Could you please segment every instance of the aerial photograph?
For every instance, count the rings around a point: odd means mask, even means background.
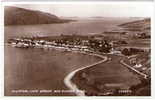
[[[85,1],[83,2],[87,1],[91,1],[95,2],[98,1],[96,2],[100,1],[98,2],[103,1],[130,1],[128,2],[133,1],[150,1],[148,2],[153,1],[155,0],[25,0],[27,2],[39,2],[37,1],[42,2],[46,2],[44,1],[49,2],[54,1],[58,2],[56,1],[61,2],[65,2],[63,1],[68,2],[81,1],[79,2],[83,1],[81,2]],[[23,0],[1,0],[4,2],[9,2],[7,1],[12,2],[20,2],[25,1]]]
[[[130,4],[126,5],[120,4],[75,4],[77,3],[70,4],[64,3],[66,4],[19,4],[5,5],[4,8],[4,95],[7,96],[131,96],[151,96],[151,11],[151,7],[149,5],[141,4],[142,5]]]

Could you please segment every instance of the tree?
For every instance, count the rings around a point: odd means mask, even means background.
[[[126,48],[122,50],[122,54],[123,54],[127,56],[131,55],[130,51],[128,51],[130,50]]]

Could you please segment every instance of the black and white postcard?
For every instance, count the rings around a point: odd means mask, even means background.
[[[140,3],[139,5],[132,3],[48,3],[41,3],[37,4],[33,3],[24,4],[20,3],[21,4],[12,3],[14,4],[5,4],[4,7],[4,95],[7,96],[109,96],[151,96],[151,41],[152,5],[145,3]]]

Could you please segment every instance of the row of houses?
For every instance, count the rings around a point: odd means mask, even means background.
[[[51,41],[51,42],[43,40],[38,40],[26,39],[14,38],[16,39],[11,39],[9,42],[11,45],[15,47],[26,48],[34,47],[39,48],[46,48],[44,49],[48,48],[63,49],[63,50],[72,51],[70,50],[75,51],[80,51],[93,52],[90,50],[92,49],[87,46],[83,45],[73,45],[62,43],[58,43],[55,41]]]

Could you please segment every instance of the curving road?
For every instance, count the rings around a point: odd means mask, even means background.
[[[89,73],[87,77],[91,79],[92,78],[96,79],[97,81],[102,82],[105,84],[117,83],[124,84],[122,85],[126,87],[124,88],[127,88],[133,85],[140,83],[139,77],[136,75],[131,71],[124,65],[120,62],[123,58],[123,56],[114,55],[110,54],[105,54],[102,56],[107,57],[103,60],[93,65],[92,65],[81,68],[78,69],[72,72],[66,77],[64,81],[68,88],[73,90],[75,91],[81,91],[79,92],[75,93],[78,95],[82,95],[83,97],[84,93],[80,90],[84,90],[89,91],[89,88],[83,80],[83,83],[80,79],[76,81],[72,82],[71,79],[74,78],[78,79],[77,75],[76,74],[79,70],[79,72],[82,71],[88,73]]]
[[[121,82],[126,82],[126,84],[136,84],[138,79],[133,73],[128,70],[129,69],[123,66],[125,65],[120,64],[120,60],[124,57],[114,55],[106,54],[102,56],[100,55],[95,55],[98,56],[97,58],[90,55],[87,55],[79,53],[65,52],[55,51],[53,50],[49,51],[38,49],[24,49],[14,48],[7,46],[5,46],[5,95],[47,95],[56,95],[54,96],[60,95],[58,96],[64,95],[62,96],[71,95],[76,95],[73,93],[54,93],[56,94],[50,93],[18,93],[12,93],[11,90],[17,90],[21,89],[32,90],[36,89],[55,90],[66,90],[70,89],[79,91],[75,88],[81,89],[80,88],[79,84],[75,83],[77,85],[72,86],[73,82],[70,82],[71,78],[75,78],[72,76],[76,76],[76,73],[80,71],[86,70],[90,73],[90,77],[91,77],[95,74],[93,73],[98,73],[97,78],[103,77],[103,79],[115,79],[111,81],[114,82],[116,81],[116,79]],[[107,58],[111,58],[111,60],[107,60]],[[77,94],[79,95],[83,95],[82,91],[81,94]],[[102,80],[106,82],[108,80]],[[102,58],[104,60],[101,60],[101,56]],[[96,63],[93,62],[98,62]]]
[[[75,92],[76,95],[80,96],[84,96],[85,95],[84,91],[83,91],[79,89],[78,88],[76,85],[77,84],[74,84],[71,80],[77,72],[85,69],[99,64],[105,62],[107,59],[107,57],[101,55],[95,54],[88,54],[90,55],[94,55],[102,58],[103,60],[100,61],[90,65],[80,68],[79,68],[75,70],[70,73],[65,77],[64,82],[67,87],[74,92]]]

